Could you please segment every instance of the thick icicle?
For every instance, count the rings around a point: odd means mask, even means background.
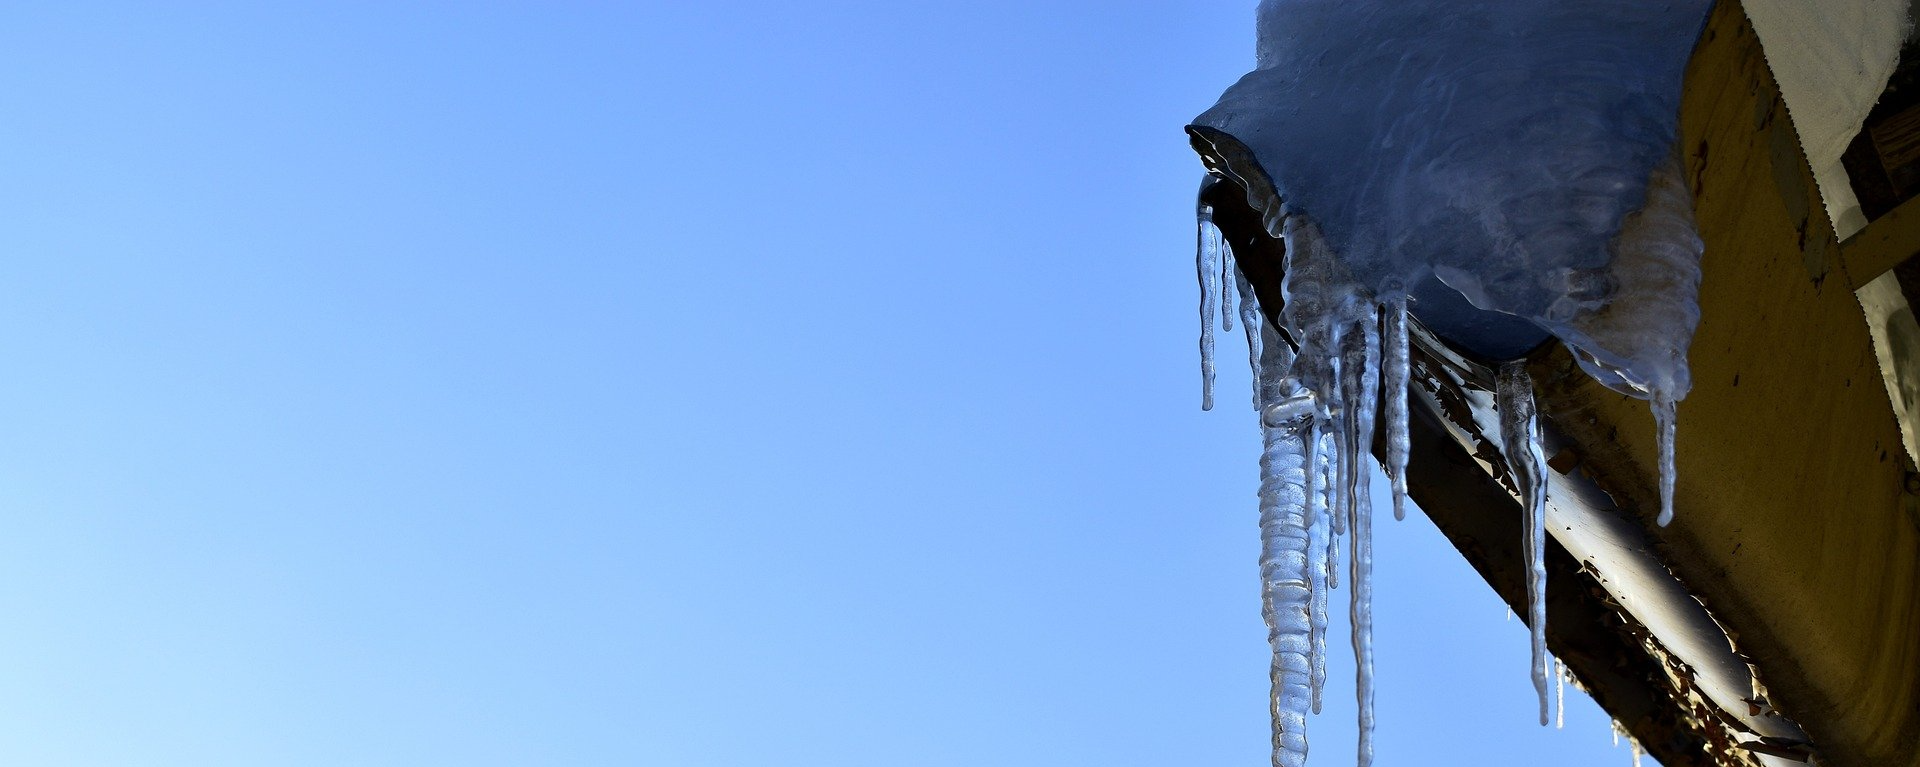
[[[1407,324],[1407,298],[1400,296],[1385,302],[1382,341],[1383,360],[1381,370],[1387,453],[1387,471],[1392,487],[1395,520],[1404,520],[1407,491],[1406,473],[1410,448],[1408,394],[1410,361]]]
[[[1273,656],[1271,670],[1272,764],[1276,767],[1305,767],[1307,752],[1305,717],[1310,706],[1311,600],[1308,477],[1311,465],[1314,406],[1312,396],[1284,375],[1291,367],[1291,348],[1271,329],[1264,329],[1261,389],[1263,443],[1260,496],[1262,547],[1260,562],[1263,585],[1263,605]]]
[[[1676,431],[1676,402],[1664,396],[1656,396],[1651,405],[1656,424],[1656,435],[1658,450],[1661,509],[1656,523],[1663,527],[1672,521],[1674,510],[1674,488],[1676,476],[1674,454],[1674,443]]]
[[[1219,253],[1213,246],[1217,240],[1217,230],[1212,222],[1210,205],[1201,204],[1198,211],[1196,264],[1201,291],[1200,305],[1201,329],[1200,344],[1203,385],[1202,411],[1211,410],[1213,405],[1213,390],[1215,378],[1213,316],[1217,307],[1219,288],[1217,284]]]
[[[1540,725],[1549,724],[1545,630],[1545,459],[1540,448],[1531,381],[1523,360],[1501,364],[1498,374],[1496,395],[1504,454],[1520,492],[1524,511],[1524,550],[1526,558],[1529,618],[1532,635],[1532,676],[1539,697]]]
[[[1369,767],[1373,757],[1374,712],[1371,581],[1372,561],[1370,481],[1361,457],[1369,455],[1373,440],[1379,381],[1378,366],[1380,344],[1374,312],[1368,312],[1362,321],[1348,329],[1343,340],[1340,369],[1344,391],[1347,452],[1343,459],[1350,520],[1349,530],[1352,549],[1350,588],[1351,639],[1356,661],[1356,698],[1358,706],[1358,766]]]

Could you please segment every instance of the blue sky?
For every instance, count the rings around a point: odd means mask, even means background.
[[[1223,350],[1220,410],[1199,412],[1191,208],[1200,169],[1179,129],[1249,65],[1252,4],[933,2],[908,3],[21,4],[0,15],[0,516],[0,763],[42,765],[1245,765],[1265,763],[1265,651],[1254,568],[1256,441],[1239,351]],[[1525,633],[1423,518],[1379,525],[1380,764],[1627,764],[1596,708],[1578,700],[1563,732],[1532,725]],[[1316,765],[1351,764],[1350,671],[1336,665],[1329,713],[1313,721]]]

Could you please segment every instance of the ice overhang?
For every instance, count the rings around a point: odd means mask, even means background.
[[[1652,427],[1644,407],[1577,374],[1565,350],[1473,323],[1474,315],[1419,309],[1436,333],[1422,336],[1411,484],[1415,499],[1504,597],[1518,601],[1518,512],[1507,490],[1497,431],[1485,429],[1485,361],[1528,352],[1554,461],[1550,514],[1558,546],[1550,557],[1549,640],[1582,682],[1668,766],[1818,758],[1832,765],[1920,765],[1920,545],[1912,480],[1847,270],[1857,248],[1843,255],[1813,171],[1740,2],[1721,0],[1690,63],[1681,113],[1681,148],[1706,248],[1700,329],[1694,345],[1695,389],[1681,409],[1679,520],[1662,531],[1649,524],[1656,504]],[[1269,313],[1279,308],[1277,241],[1260,242],[1262,211],[1246,205],[1215,213]],[[1194,144],[1211,168],[1257,200],[1265,171],[1236,155],[1233,136],[1197,130]]]

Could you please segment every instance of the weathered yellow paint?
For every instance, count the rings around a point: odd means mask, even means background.
[[[1841,767],[1920,766],[1920,543],[1900,438],[1848,272],[1811,175],[1745,12],[1736,0],[1721,0],[1689,67],[1680,138],[1704,240],[1702,320],[1692,348],[1693,391],[1679,408],[1677,520],[1654,534],[1673,570],[1729,630],[1739,651],[1752,658],[1769,690],[1767,701],[1807,729],[1823,762]],[[1606,390],[1575,370],[1566,352],[1556,348],[1533,362],[1543,413],[1578,445],[1583,468],[1649,525],[1657,508],[1654,426],[1645,403]]]

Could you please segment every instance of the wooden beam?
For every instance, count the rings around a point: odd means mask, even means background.
[[[1840,245],[1849,286],[1856,290],[1920,253],[1920,197],[1914,197],[1874,221]]]

